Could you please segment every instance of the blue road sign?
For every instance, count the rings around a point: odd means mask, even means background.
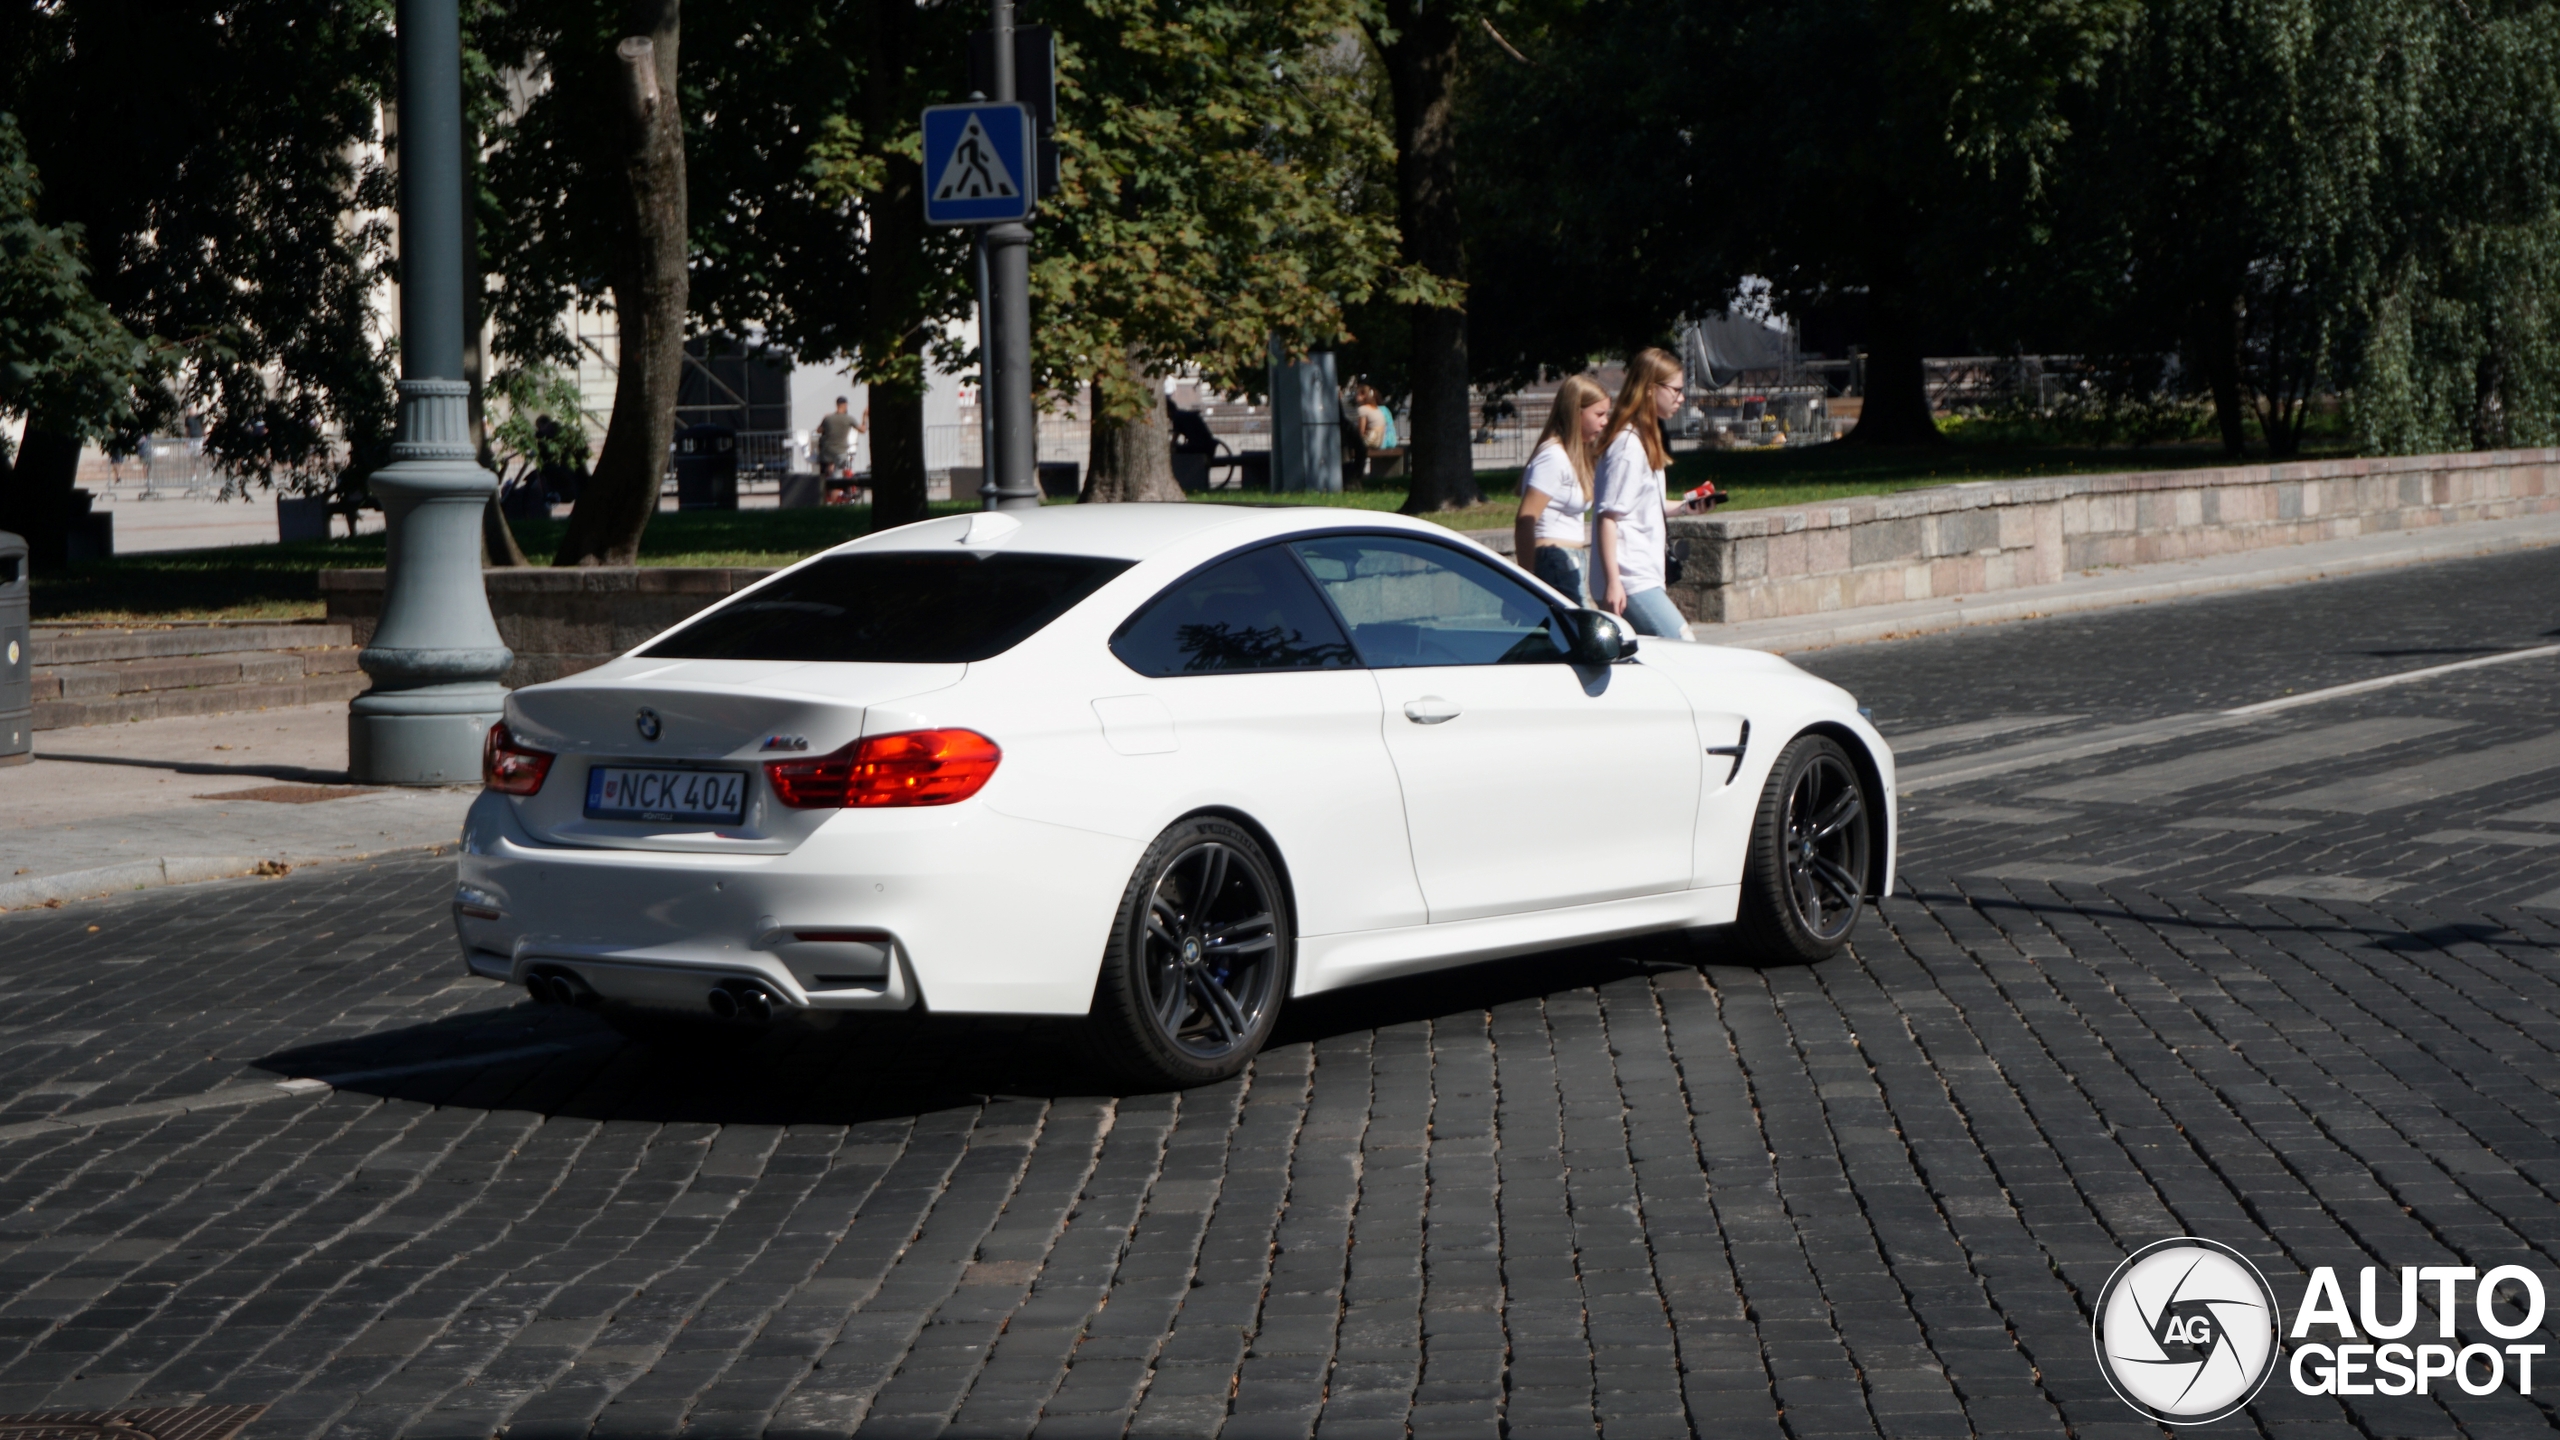
[[[1033,213],[1035,175],[1029,107],[1012,102],[930,106],[923,111],[923,172],[926,182],[926,220],[933,225],[987,224],[1025,220]]]

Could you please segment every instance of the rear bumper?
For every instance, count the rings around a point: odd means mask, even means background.
[[[518,984],[539,969],[566,970],[606,999],[651,1008],[700,1011],[710,988],[750,980],[791,1009],[842,1011],[926,1008],[953,1013],[1080,1014],[1086,1012],[1114,913],[1143,847],[1135,842],[998,814],[976,805],[837,813],[789,854],[770,855],[580,848],[540,845],[517,824],[507,799],[484,793],[467,817],[453,914],[470,973]]]

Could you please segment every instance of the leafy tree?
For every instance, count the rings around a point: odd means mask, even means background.
[[[393,65],[388,0],[241,0],[175,7],[138,0],[10,0],[0,6],[0,105],[19,116],[27,157],[44,181],[34,216],[78,244],[87,289],[128,332],[144,340],[157,364],[132,373],[151,382],[112,405],[92,386],[33,408],[11,483],[25,509],[57,514],[68,497],[83,438],[163,423],[182,407],[207,414],[207,450],[228,469],[264,480],[316,487],[334,470],[339,443],[353,454],[353,478],[383,458],[392,416],[386,345],[372,323],[371,290],[389,254],[388,175],[368,154]]]
[[[559,318],[570,306],[609,299],[619,331],[614,409],[594,472],[582,488],[554,562],[561,564],[633,564],[642,533],[657,507],[669,451],[688,313],[689,216],[685,119],[680,82],[680,0],[483,0],[467,40],[483,59],[483,75],[520,72],[528,100],[486,126],[492,149],[483,181],[497,203],[483,205],[479,230],[485,262],[506,277],[494,307],[502,352],[523,362],[569,358]]]
[[[2352,272],[2362,287],[2350,300],[2340,373],[2357,437],[2368,450],[2399,452],[2551,444],[2560,439],[2560,316],[2551,299],[2560,283],[2560,6],[2544,3],[2480,3],[2454,9],[2409,5],[2383,37],[2420,102],[2383,120],[2393,162],[2375,188],[2373,258]]]
[[[2179,351],[2211,399],[2226,452],[2241,455],[2253,421],[2272,455],[2296,453],[2316,394],[2345,389],[2365,445],[2378,450],[2438,449],[2547,434],[2560,377],[2560,339],[2543,296],[2560,272],[2560,151],[2554,7],[2540,3],[2451,7],[2419,0],[2146,0],[2100,83],[2079,106],[2052,195],[2050,251],[2060,283],[2038,301],[2047,313],[2083,317],[2072,336],[2082,347],[2122,353]]]
[[[1272,337],[1302,348],[1340,333],[1346,308],[1393,284],[1394,229],[1382,216],[1344,203],[1344,189],[1359,168],[1388,162],[1387,136],[1370,111],[1345,33],[1356,19],[1355,0],[1184,0],[1085,0],[1048,9],[1060,35],[1062,192],[1044,205],[1034,231],[1035,365],[1052,384],[1089,386],[1095,423],[1087,499],[1176,499],[1159,376],[1186,364],[1219,389],[1256,393],[1264,387]]]
[[[1733,262],[1776,281],[1779,302],[1792,308],[1852,294],[1863,298],[1868,348],[1864,410],[1851,439],[1889,444],[1935,440],[1921,364],[1928,335],[2004,310],[2002,261],[2032,242],[2025,223],[2070,129],[2063,101],[2092,83],[2132,17],[2134,0],[1865,0],[1818,6],[1783,0],[1695,0],[1722,64],[1684,89],[1683,122],[1697,135],[1731,134],[1737,117],[1749,117],[1753,173],[1723,180],[1719,227]]]
[[[1726,256],[1719,209],[1748,202],[1758,187],[1749,165],[1732,163],[1730,122],[1700,131],[1684,93],[1719,63],[1701,11],[1625,0],[1592,0],[1533,29],[1485,31],[1469,43],[1471,81],[1459,98],[1460,173],[1468,236],[1468,356],[1477,382],[1507,388],[1583,368],[1596,357],[1670,344],[1676,320],[1732,289],[1739,271]],[[1604,122],[1595,116],[1594,96],[1611,96]]]
[[[78,438],[109,437],[134,426],[133,389],[151,362],[147,351],[89,291],[74,229],[44,225],[37,217],[40,187],[15,118],[0,114],[0,409],[22,416],[70,417],[56,420]],[[0,524],[21,533],[38,550],[38,563],[58,563],[69,520],[55,491],[29,494],[26,486],[12,485],[5,494]],[[5,438],[0,438],[0,467],[7,466]]]
[[[1411,391],[1407,510],[1417,512],[1466,507],[1481,499],[1473,475],[1467,327],[1463,288],[1468,263],[1459,202],[1459,156],[1455,112],[1470,31],[1509,7],[1496,0],[1427,3],[1423,0],[1383,0],[1363,24],[1387,75],[1393,120],[1396,206],[1402,261],[1416,281],[1438,282],[1433,291],[1414,295],[1403,315]]]
[[[968,251],[964,235],[923,225],[919,114],[924,105],[962,98],[966,37],[979,12],[968,6],[917,6],[910,0],[769,0],[706,12],[707,32],[688,82],[699,123],[692,137],[696,212],[711,221],[696,229],[696,311],[706,323],[738,333],[753,328],[809,363],[852,360],[852,374],[868,384],[875,526],[881,529],[926,517],[924,398],[936,339],[968,306]]]

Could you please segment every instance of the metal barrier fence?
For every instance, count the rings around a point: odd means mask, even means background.
[[[136,457],[142,464],[142,498],[198,498],[223,491],[226,481],[205,452],[201,437],[146,437],[139,445]]]
[[[982,465],[983,431],[976,423],[926,426],[925,467],[929,473],[944,472],[954,468],[973,468]],[[1035,463],[1070,461],[1082,465],[1088,460],[1090,449],[1090,427],[1085,421],[1069,416],[1041,416],[1037,423]]]

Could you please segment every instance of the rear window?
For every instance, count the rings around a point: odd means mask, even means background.
[[[668,658],[900,663],[967,663],[999,655],[1044,627],[1133,563],[1117,558],[1036,554],[975,554],[957,550],[947,553],[904,551],[846,555],[821,559],[677,630],[639,653]]]

